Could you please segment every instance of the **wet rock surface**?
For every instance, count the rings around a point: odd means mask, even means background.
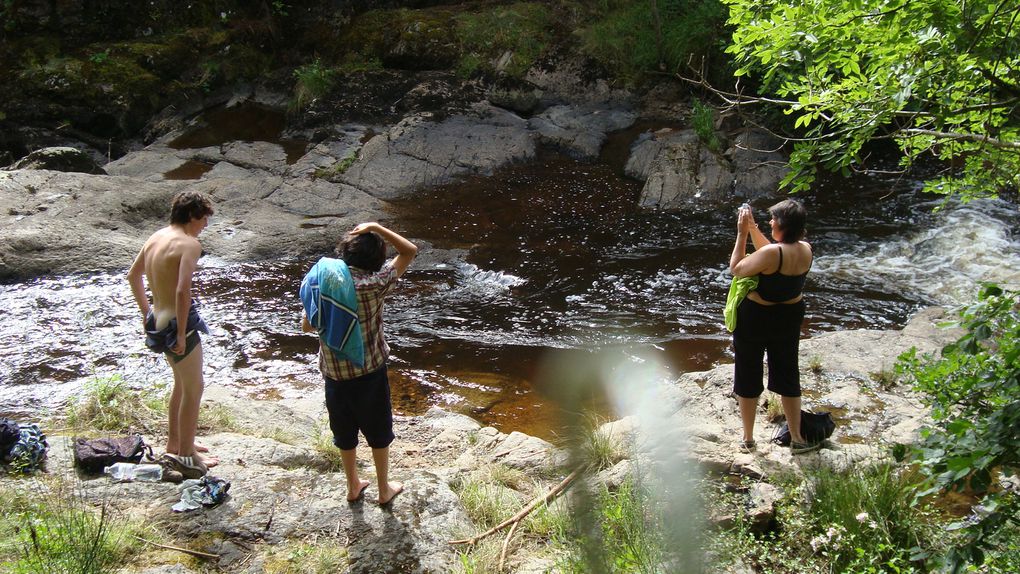
[[[80,477],[85,499],[170,533],[171,539],[158,541],[216,555],[204,562],[183,562],[179,553],[164,551],[150,558],[150,566],[125,571],[176,574],[201,571],[211,566],[222,572],[252,573],[266,571],[279,549],[298,541],[314,541],[341,549],[345,560],[338,572],[450,572],[458,562],[457,548],[448,543],[485,530],[472,522],[454,488],[463,477],[493,465],[520,470],[547,490],[570,472],[568,452],[543,440],[516,432],[507,435],[464,416],[435,408],[418,417],[395,416],[395,441],[391,446],[391,476],[406,486],[390,505],[378,506],[370,449],[364,443],[357,449],[363,478],[372,482],[363,501],[347,503],[344,473],[334,470],[313,444],[316,428],[326,417],[319,398],[262,401],[234,396],[224,387],[207,388],[205,403],[233,412],[235,431],[206,433],[201,439],[222,461],[210,473],[231,482],[229,496],[221,505],[178,514],[169,510],[181,497],[177,486],[167,483],[114,483],[106,477]],[[863,402],[838,411],[836,433],[819,452],[793,457],[787,449],[768,442],[776,427],[760,414],[756,427],[757,451],[743,454],[737,447],[739,415],[731,390],[732,365],[722,365],[709,371],[686,373],[664,387],[634,388],[628,392],[645,397],[633,414],[601,426],[600,432],[616,444],[621,458],[600,473],[582,478],[566,492],[568,501],[599,488],[616,489],[636,473],[665,473],[670,485],[699,474],[745,476],[755,481],[745,489],[747,521],[757,530],[769,530],[781,492],[770,479],[818,466],[843,469],[889,457],[887,445],[912,438],[927,413],[910,389],[893,383],[879,389],[866,382],[870,372],[913,345],[923,352],[935,351],[957,334],[936,325],[945,319],[944,311],[935,307],[921,312],[901,331],[846,331],[803,341],[801,356],[817,357],[821,370],[802,367],[806,409],[830,410],[835,397],[862,397],[883,402],[884,408],[874,409]],[[74,477],[69,436],[51,436],[46,473]],[[555,559],[540,551],[518,550],[509,560],[509,572],[555,571]],[[501,485],[503,499],[522,507],[534,496]],[[709,521],[718,528],[734,521],[735,516],[713,516]],[[145,437],[158,448],[161,437]]]

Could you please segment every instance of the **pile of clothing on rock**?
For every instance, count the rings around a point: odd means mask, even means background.
[[[10,419],[0,417],[0,465],[6,472],[30,474],[41,468],[47,456],[48,446],[45,435],[36,423],[20,424]]]

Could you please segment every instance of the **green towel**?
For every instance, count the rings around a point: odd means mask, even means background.
[[[737,320],[737,308],[748,293],[756,289],[758,285],[758,275],[747,277],[734,277],[731,282],[724,310],[724,319],[727,330],[731,332],[735,331]]]

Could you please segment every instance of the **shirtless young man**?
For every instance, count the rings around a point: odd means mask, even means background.
[[[169,433],[165,461],[186,478],[202,477],[209,467],[218,463],[217,459],[197,454],[209,449],[195,445],[199,408],[204,385],[202,369],[203,359],[199,331],[208,333],[207,327],[197,313],[197,302],[193,304],[191,296],[192,280],[202,249],[197,237],[206,227],[213,209],[208,198],[198,192],[181,192],[173,198],[169,225],[153,233],[140,250],[126,276],[142,317],[147,346],[155,352],[163,352],[174,373],[174,384],[169,403]],[[145,292],[145,282],[153,293],[151,307]]]

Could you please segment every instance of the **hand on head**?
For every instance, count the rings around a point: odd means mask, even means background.
[[[349,235],[357,235],[369,232],[375,230],[379,223],[373,222],[366,222],[358,225],[352,230],[349,233]]]

